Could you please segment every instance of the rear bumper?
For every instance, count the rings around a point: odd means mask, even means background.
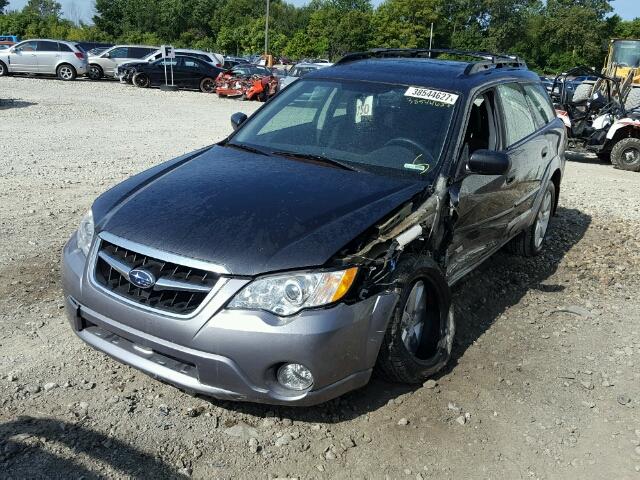
[[[216,93],[219,95],[230,96],[230,97],[243,95],[246,91],[242,89],[220,88],[216,88]]]
[[[192,319],[169,318],[157,312],[146,311],[123,302],[95,288],[87,278],[84,256],[75,246],[75,236],[65,247],[63,264],[66,313],[74,332],[89,345],[156,378],[189,391],[222,399],[286,405],[312,405],[329,400],[366,384],[370,377],[388,320],[397,300],[396,294],[379,295],[351,305],[340,304],[331,308],[306,311],[286,321],[265,312],[226,310],[222,307],[244,284],[227,283],[209,300],[209,304]],[[309,391],[291,391],[278,384],[276,374],[278,366],[287,362],[301,363],[312,371],[314,384]]]

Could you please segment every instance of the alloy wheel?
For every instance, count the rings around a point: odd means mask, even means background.
[[[422,335],[425,329],[426,313],[427,302],[426,299],[426,289],[423,281],[419,280],[413,285],[412,289],[407,298],[403,312],[402,325],[405,325],[402,334],[402,340],[408,352],[417,357],[422,341]]]
[[[535,236],[534,240],[536,249],[539,249],[541,246],[545,237],[550,219],[552,207],[552,195],[551,191],[547,191],[545,194],[537,216],[535,230]]]
[[[204,79],[202,83],[202,90],[206,93],[213,93],[215,90],[215,83],[213,80],[209,79]]]
[[[66,66],[62,66],[59,71],[60,77],[64,80],[71,80],[73,77],[73,71],[70,67]]]

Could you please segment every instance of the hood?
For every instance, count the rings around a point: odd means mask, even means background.
[[[324,264],[345,245],[397,207],[425,188],[425,183],[356,172],[286,158],[258,155],[219,145],[191,155],[179,158],[131,178],[101,196],[93,206],[97,231],[105,231],[126,239],[164,251],[221,265],[232,274],[255,275],[272,271],[319,266]]]

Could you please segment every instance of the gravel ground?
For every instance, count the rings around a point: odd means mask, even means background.
[[[223,402],[193,397],[120,364],[87,347],[69,331],[62,310],[59,263],[61,248],[96,195],[135,172],[219,139],[230,131],[228,116],[237,109],[249,113],[259,106],[193,92],[167,93],[108,83],[73,82],[15,77],[0,79],[0,173],[0,476],[4,478],[331,478],[636,479],[640,478],[640,308],[637,285],[640,271],[640,176],[577,156],[569,164],[546,253],[535,259],[523,259],[500,252],[455,288],[458,329],[453,361],[444,373],[417,389],[372,380],[371,385],[322,406],[298,409]]]

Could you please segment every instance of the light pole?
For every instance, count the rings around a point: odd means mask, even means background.
[[[265,63],[267,58],[268,52],[268,32],[269,26],[268,28],[269,22],[269,8],[270,0],[266,0],[266,9],[265,30],[265,40],[264,47]]]

